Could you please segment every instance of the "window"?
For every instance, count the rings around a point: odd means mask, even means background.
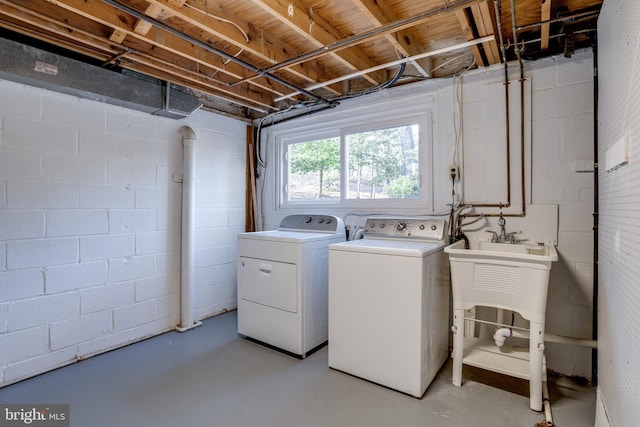
[[[418,155],[419,127],[416,123],[381,129],[352,133],[345,135],[346,165],[345,171],[347,172],[345,199],[361,199],[418,198],[420,188]]]
[[[280,153],[278,206],[282,208],[309,205],[355,208],[406,207],[428,208],[431,191],[429,187],[431,142],[430,116],[427,111],[417,116],[414,108],[404,108],[404,118],[401,114],[390,112],[386,117],[377,109],[375,115],[371,114],[348,118],[342,117],[333,121],[328,120],[321,124],[315,123],[311,126],[304,126],[304,131],[279,132],[276,136],[276,146]]]

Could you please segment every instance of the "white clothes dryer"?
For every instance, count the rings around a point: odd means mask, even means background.
[[[328,336],[328,290],[328,245],[346,240],[343,219],[328,215],[289,215],[282,220],[277,230],[242,233],[238,234],[238,334],[256,340],[303,358],[312,350],[326,343]]]
[[[447,259],[443,249],[445,245],[446,221],[438,219],[392,219],[370,218],[366,221],[364,239],[334,244],[329,247],[329,337],[328,358],[330,367],[421,399],[429,385],[447,358],[449,329],[449,272]]]

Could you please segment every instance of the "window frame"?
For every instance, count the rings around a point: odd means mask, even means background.
[[[278,210],[309,208],[356,209],[409,209],[413,208],[426,209],[433,209],[433,164],[434,126],[432,116],[433,105],[432,98],[422,95],[421,102],[408,100],[388,102],[383,105],[372,105],[354,112],[350,111],[348,117],[343,113],[332,119],[326,119],[300,127],[274,133],[276,156],[276,178],[275,205]],[[354,133],[379,130],[409,124],[419,124],[418,160],[420,185],[418,198],[364,199],[347,199],[345,174],[346,164],[345,135]],[[339,199],[320,199],[288,200],[288,147],[293,144],[333,137],[340,137],[340,185],[341,193]]]

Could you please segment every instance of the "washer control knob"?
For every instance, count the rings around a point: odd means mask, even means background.
[[[424,230],[425,228],[424,224],[421,224],[419,227],[420,230]]]
[[[324,222],[324,218],[319,218],[318,221],[318,223],[322,224]]]
[[[407,226],[408,225],[404,222],[399,222],[396,226],[396,230],[399,232],[401,232],[405,230]]]
[[[310,223],[312,221],[312,217],[309,216],[305,218],[305,223]]]
[[[385,226],[384,222],[383,224],[382,222],[380,225],[380,228],[384,228]]]
[[[331,218],[326,218],[325,223],[327,224],[331,224],[332,220]]]
[[[437,230],[437,227],[434,223],[431,227],[432,232],[433,231]]]

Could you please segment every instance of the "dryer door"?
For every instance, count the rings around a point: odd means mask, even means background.
[[[240,257],[238,272],[238,295],[241,299],[270,307],[287,311],[293,313],[297,313],[297,288],[296,284],[297,266],[293,264],[245,257]]]

